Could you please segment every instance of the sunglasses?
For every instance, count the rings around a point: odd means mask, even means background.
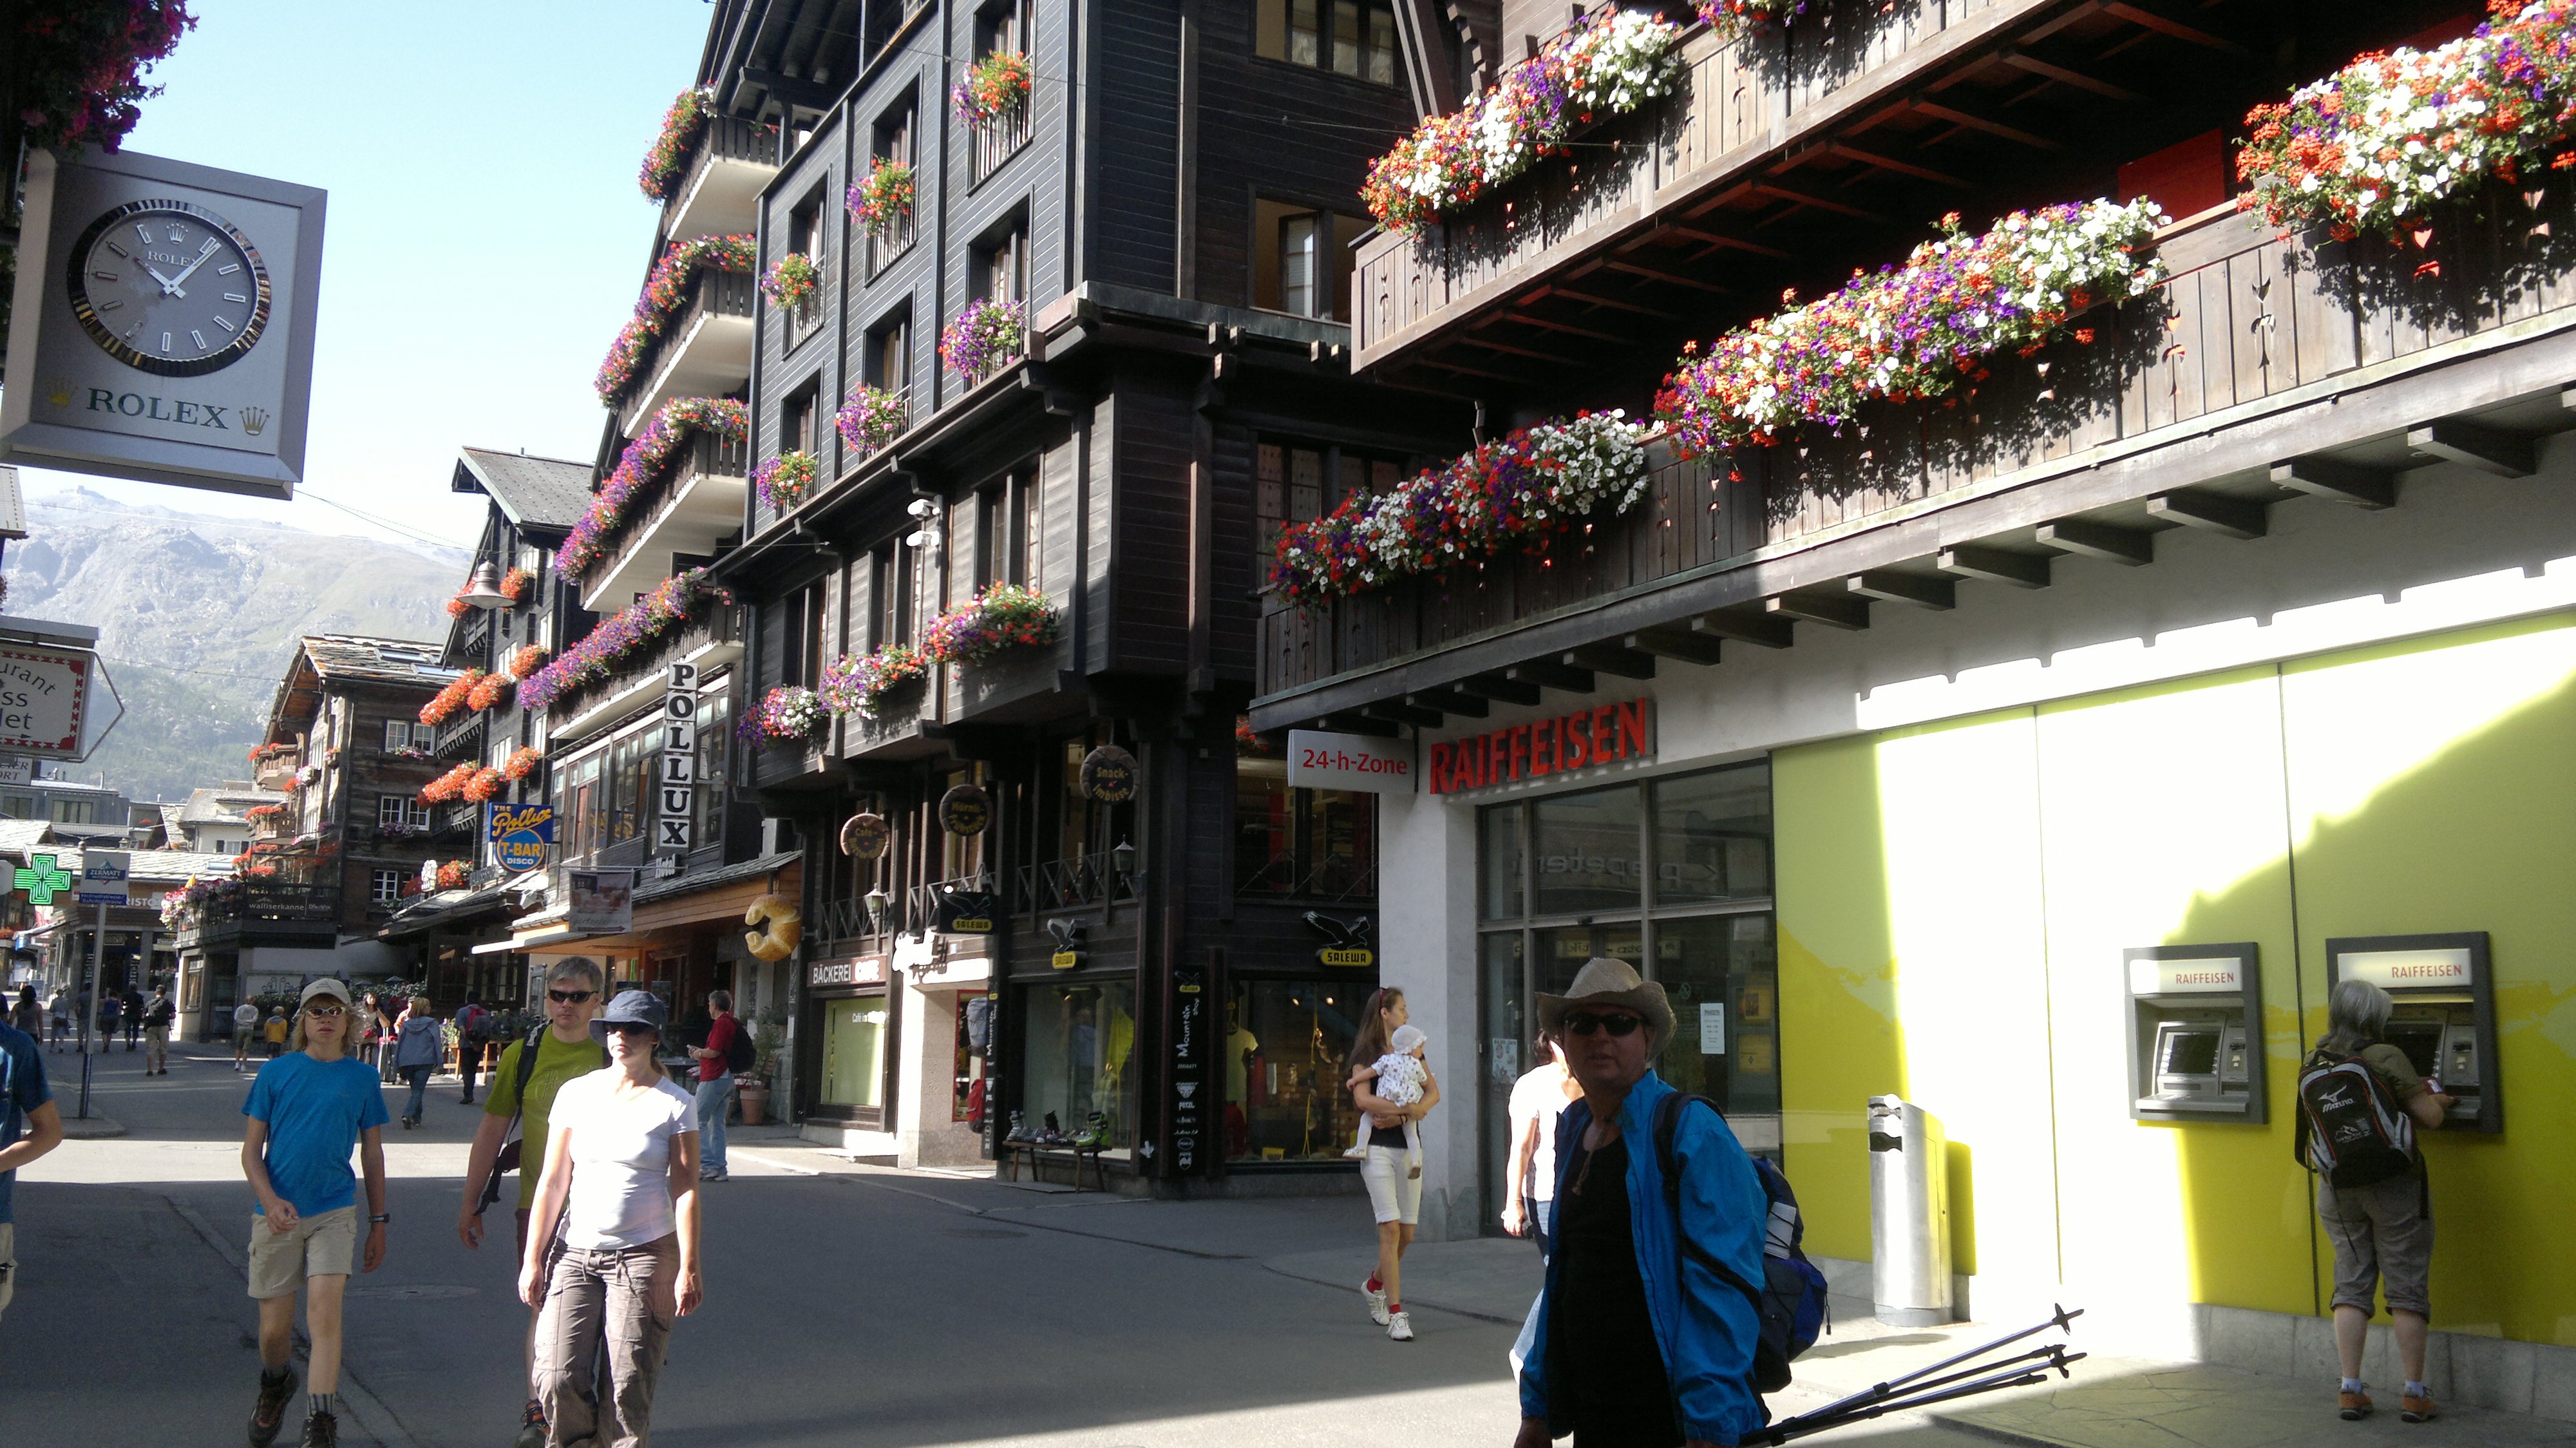
[[[658,1028],[648,1023],[620,1021],[602,1023],[605,1029],[624,1035],[647,1034],[658,1034]]]
[[[347,1013],[347,1007],[338,1005],[328,1006],[307,1006],[303,1008],[303,1014],[311,1018],[327,1020],[340,1018]]]
[[[1588,1012],[1571,1012],[1561,1017],[1561,1026],[1570,1035],[1590,1035],[1597,1030],[1605,1031],[1614,1038],[1623,1038],[1633,1033],[1643,1025],[1642,1017],[1629,1013],[1603,1014]]]
[[[580,1003],[590,1000],[596,992],[589,990],[560,990],[549,988],[546,993],[550,1000],[559,1003]]]

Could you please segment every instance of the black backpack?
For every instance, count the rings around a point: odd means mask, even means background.
[[[2299,1129],[2294,1135],[2294,1158],[2338,1188],[2364,1187],[2416,1171],[2418,1163],[2413,1122],[2383,1078],[2357,1056],[2335,1053],[2321,1046],[2309,1057],[2298,1079]]]
[[[1791,1362],[1810,1347],[1830,1322],[1826,1278],[1802,1253],[1803,1225],[1795,1193],[1783,1174],[1766,1159],[1749,1157],[1768,1203],[1762,1284],[1751,1283],[1679,1228],[1680,1166],[1674,1144],[1679,1117],[1688,1104],[1697,1101],[1723,1116],[1710,1098],[1676,1091],[1657,1102],[1652,1130],[1667,1203],[1676,1225],[1676,1236],[1684,1250],[1749,1300],[1761,1325],[1750,1382],[1757,1393],[1769,1394],[1786,1388],[1792,1380]]]
[[[748,1071],[756,1064],[756,1050],[749,1031],[743,1025],[739,1018],[734,1018],[736,1029],[727,1047],[725,1056],[728,1073],[739,1073]]]

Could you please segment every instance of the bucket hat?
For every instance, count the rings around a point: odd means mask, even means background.
[[[1563,995],[1535,994],[1535,1008],[1539,1025],[1549,1036],[1561,1038],[1561,1018],[1569,1008],[1617,1006],[1637,1011],[1657,1044],[1670,1039],[1675,1022],[1662,984],[1643,980],[1626,961],[1598,956],[1586,962]]]
[[[659,998],[644,990],[628,990],[618,993],[590,1024],[588,1029],[594,1041],[604,1044],[609,1027],[621,1024],[645,1024],[660,1033],[667,1019],[667,1009]]]

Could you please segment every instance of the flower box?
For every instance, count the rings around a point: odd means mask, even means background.
[[[1029,55],[1019,52],[996,51],[988,53],[971,64],[951,92],[952,109],[958,120],[971,128],[988,127],[1026,104],[1031,92],[1033,73]]]
[[[1026,312],[1019,303],[982,298],[970,302],[942,331],[937,350],[945,363],[973,383],[987,379],[999,365],[1021,355],[1025,347]]]
[[[966,604],[933,618],[922,630],[920,654],[927,661],[941,663],[977,663],[1010,649],[1054,643],[1058,635],[1058,618],[1053,604],[1044,594],[1010,583],[991,584]]]
[[[766,461],[753,471],[752,481],[761,503],[776,513],[783,514],[799,506],[811,495],[819,474],[819,465],[816,457],[801,451],[788,451]]]
[[[928,662],[919,650],[904,644],[890,644],[861,656],[845,655],[825,667],[820,694],[823,704],[835,713],[854,714],[869,720],[877,719],[885,699],[920,684],[927,676]]]
[[[730,399],[691,397],[667,401],[623,451],[616,466],[554,556],[556,570],[576,576],[607,555],[610,546],[630,521],[628,510],[639,495],[662,478],[665,467],[697,432],[705,431],[730,441],[739,441],[748,434],[745,404]]]
[[[714,95],[712,88],[700,87],[682,91],[666,111],[659,133],[645,157],[638,175],[639,188],[647,199],[659,203],[669,200],[712,114]]]
[[[911,217],[916,197],[916,178],[909,164],[881,157],[875,159],[867,176],[847,189],[844,201],[854,221],[867,236],[881,239],[891,234]]]

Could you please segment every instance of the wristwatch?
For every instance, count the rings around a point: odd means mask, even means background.
[[[367,1219],[371,1224],[388,1224],[392,1219],[390,1213],[372,1215]]]

